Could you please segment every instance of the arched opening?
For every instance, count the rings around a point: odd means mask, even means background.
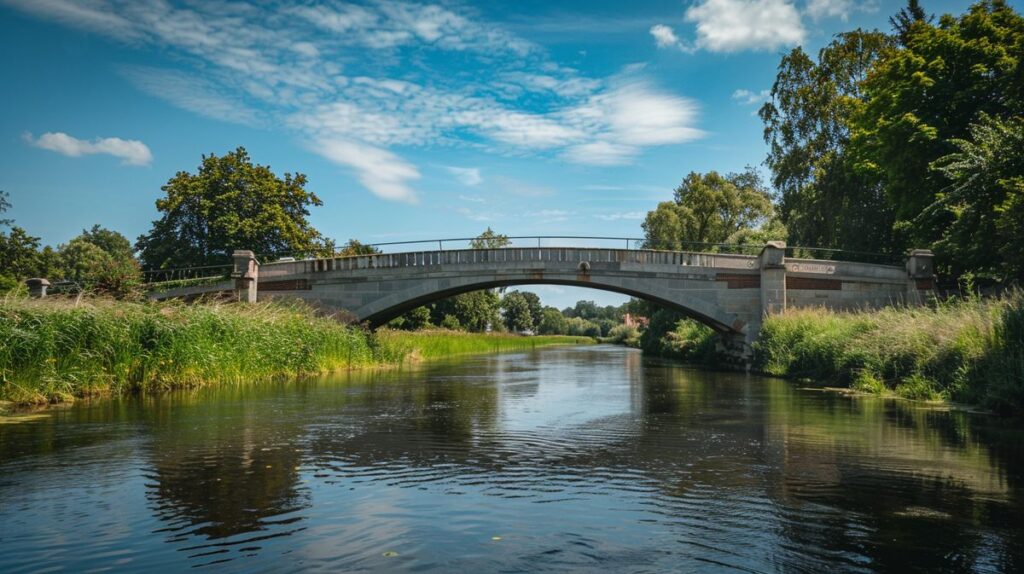
[[[374,328],[379,327],[413,309],[453,296],[480,290],[507,287],[538,285],[562,285],[614,292],[650,302],[663,307],[675,310],[688,317],[705,325],[722,334],[733,335],[744,335],[746,323],[730,313],[726,313],[714,305],[696,297],[689,297],[682,301],[676,300],[667,293],[660,293],[653,289],[643,291],[605,283],[596,278],[586,280],[526,279],[492,280],[470,283],[413,295],[398,292],[373,303],[362,315],[362,320]]]

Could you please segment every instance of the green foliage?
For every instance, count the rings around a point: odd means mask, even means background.
[[[61,277],[66,280],[73,281],[83,289],[122,298],[134,296],[142,283],[142,276],[140,266],[133,256],[130,243],[123,235],[96,225],[60,247],[57,253],[60,261]]]
[[[231,253],[237,249],[248,249],[260,254],[331,255],[335,249],[308,223],[309,207],[323,205],[319,197],[305,190],[306,178],[303,174],[276,176],[268,166],[254,165],[243,147],[222,156],[204,156],[196,174],[180,171],[161,189],[167,194],[155,204],[162,215],[149,233],[139,238],[137,245],[142,261],[147,268],[181,267],[220,264],[229,261]]]
[[[448,315],[453,316],[464,329],[475,332],[484,332],[489,327],[497,326],[500,321],[500,299],[497,293],[491,290],[482,290],[473,292],[460,294],[434,303],[431,310],[431,322],[438,325]]]
[[[39,276],[40,265],[39,246],[39,238],[31,236],[23,229],[14,225],[8,234],[0,234],[0,273],[16,281],[22,281],[27,278]]]
[[[985,114],[994,118],[1005,119],[1024,113],[1024,74],[1021,67],[1021,57],[1024,52],[1024,19],[1002,0],[982,0],[960,17],[944,15],[936,26],[917,20],[907,29],[903,48],[885,51],[862,83],[864,103],[853,117],[852,150],[862,170],[884,182],[888,202],[895,210],[897,229],[906,230],[913,242],[923,246],[940,239],[945,228],[956,217],[952,209],[930,209],[948,185],[942,173],[931,169],[933,162],[956,151],[956,140],[970,140],[972,127]]]
[[[429,330],[412,332],[381,330],[374,336],[379,347],[388,350],[389,355],[421,360],[427,360],[466,354],[493,353],[532,349],[545,346],[595,343],[593,338],[586,337],[550,336],[538,336],[526,337],[514,334],[498,333],[469,333],[453,331]]]
[[[518,291],[513,291],[505,294],[501,301],[501,306],[503,313],[504,324],[508,331],[515,333],[533,330],[535,323],[531,310],[531,303],[527,298],[525,293]],[[539,298],[536,305],[539,307]]]
[[[858,30],[839,35],[820,51],[816,62],[798,46],[783,57],[771,93],[772,98],[758,112],[765,124],[764,137],[770,148],[766,163],[772,172],[772,180],[779,193],[779,214],[791,240],[794,244],[880,252],[891,247],[892,218],[880,181],[857,172],[854,160],[848,152],[851,116],[863,105],[861,83],[880,56],[891,47],[891,39],[883,33]]]
[[[714,364],[716,358],[717,336],[713,330],[672,310],[666,309],[659,309],[651,315],[649,325],[640,336],[639,345],[645,355],[672,358],[695,363]]]
[[[875,392],[891,391],[908,398],[923,399],[943,398],[977,404],[1005,413],[1024,414],[1024,295],[1014,293],[1000,300],[971,299],[944,304],[934,308],[891,308],[874,312],[840,313],[817,309],[794,310],[765,320],[755,347],[757,364],[762,371],[774,375],[816,379],[850,386],[859,390]]]
[[[771,199],[755,169],[749,167],[745,172],[723,176],[713,171],[706,174],[690,173],[675,191],[675,201],[660,203],[654,211],[648,213],[642,225],[645,232],[645,247],[649,249],[670,250],[680,250],[688,243],[723,243],[732,235],[743,229],[756,228],[769,219],[772,213]]]
[[[608,342],[636,348],[640,348],[640,341],[641,333],[636,327],[620,324],[610,329],[606,336]]]
[[[511,244],[511,241],[507,235],[497,234],[488,226],[486,230],[470,242],[471,249],[492,249],[505,247]]]
[[[355,239],[349,239],[347,243],[343,245],[341,249],[337,251],[336,255],[342,257],[366,255],[371,255],[380,253],[379,249],[370,245],[366,245]]]
[[[930,210],[944,210],[953,215],[953,221],[943,232],[936,245],[938,252],[961,268],[1004,280],[1021,282],[1024,278],[1024,116],[1003,120],[983,114],[978,122],[970,127],[971,138],[951,140],[957,151],[934,162],[932,167],[943,174],[951,183],[937,198]]]
[[[564,334],[568,333],[568,321],[565,316],[557,309],[553,307],[544,307],[542,311],[540,323],[538,327],[538,333],[544,335]]]
[[[461,324],[456,316],[450,315],[445,315],[440,324],[440,328],[448,330],[461,330],[462,328]]]
[[[9,298],[0,301],[0,399],[19,403],[48,402],[104,392],[143,391],[222,383],[241,383],[397,360],[361,331],[315,315],[304,306],[275,304],[229,305],[142,304],[99,300],[78,305],[52,300],[37,301]]]

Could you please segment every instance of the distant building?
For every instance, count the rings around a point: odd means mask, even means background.
[[[623,317],[623,323],[627,326],[634,326],[638,328],[647,328],[647,324],[648,320],[647,317],[638,317],[634,316],[630,313],[626,313]]]

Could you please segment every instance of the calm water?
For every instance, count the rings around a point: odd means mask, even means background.
[[[753,376],[702,372],[642,358],[637,352],[613,347],[555,349],[436,363],[410,370],[344,375],[306,383],[214,390],[78,405],[30,421],[0,425],[0,572],[179,571],[194,567],[215,572],[326,571],[536,572],[541,571],[725,572],[1024,571],[1024,431],[1000,419],[928,409],[904,402],[848,398]]]

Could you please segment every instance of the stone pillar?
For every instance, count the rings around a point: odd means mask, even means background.
[[[235,250],[233,254],[234,268],[232,273],[232,277],[235,282],[235,292],[238,301],[246,303],[255,303],[257,299],[258,276],[259,272],[259,264],[253,252],[248,250]]]
[[[906,304],[911,305],[922,305],[934,288],[934,256],[931,250],[915,249],[909,252],[906,265],[908,275],[907,296]]]
[[[35,298],[46,298],[48,288],[51,284],[46,278],[32,278],[25,281],[28,288],[30,297]]]
[[[759,257],[761,276],[761,300],[762,316],[781,314],[786,310],[786,280],[785,255],[786,243],[779,241],[771,241],[766,244]]]

